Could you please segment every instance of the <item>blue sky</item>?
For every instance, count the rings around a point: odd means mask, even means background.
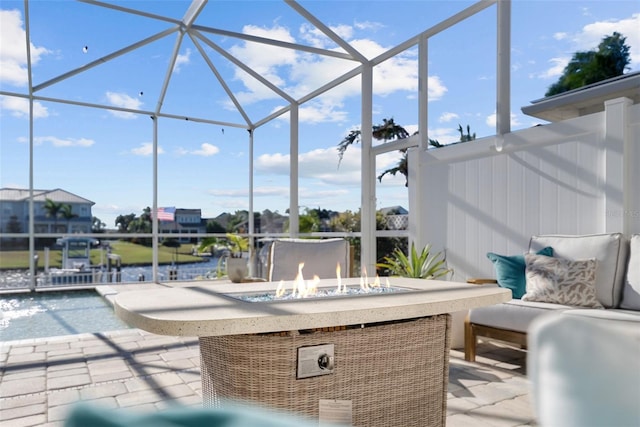
[[[95,202],[93,213],[111,228],[118,214],[141,213],[143,208],[152,205],[153,124],[149,116],[38,100],[34,106],[34,188],[42,189],[62,188]],[[524,1],[514,0],[512,5],[511,98],[513,131],[544,122],[522,114],[520,108],[541,97],[561,73],[574,51],[595,49],[604,36],[621,31],[631,49],[631,72],[640,70],[640,1]],[[205,217],[248,208],[249,132],[232,126],[159,118],[158,205],[201,209]],[[458,140],[457,127],[469,125],[479,138],[495,134],[495,5],[429,40],[429,137],[445,143]],[[29,9],[34,86],[172,27],[170,23],[73,1],[31,1]],[[301,207],[357,211],[360,206],[360,147],[351,148],[338,168],[337,143],[360,124],[359,78],[355,78],[300,107],[300,203]],[[370,59],[475,3],[468,1],[300,1],[301,5]],[[37,92],[40,96],[148,111],[156,108],[177,36],[173,34]],[[0,187],[29,187],[28,102],[9,93],[27,94],[24,1],[2,0],[0,7],[0,103]],[[275,47],[262,46],[235,38],[206,34],[214,42],[297,99],[355,66],[354,62]],[[338,47],[282,1],[216,1],[210,0],[195,24],[332,50]],[[162,112],[232,123],[244,123],[193,42],[185,36],[162,105]],[[287,113],[254,131],[254,209],[284,212],[289,206],[289,125]],[[374,124],[390,117],[411,131],[417,129],[417,50],[412,48],[379,66],[374,77]],[[286,104],[279,96],[217,54],[210,46],[200,43],[254,123]],[[181,20],[190,4],[185,1],[122,1],[118,5]],[[377,208],[408,204],[404,178],[385,178],[377,187]],[[397,152],[378,156],[378,172],[397,164]]]

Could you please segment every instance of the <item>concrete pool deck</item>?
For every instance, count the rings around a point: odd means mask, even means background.
[[[202,405],[198,340],[194,338],[181,338],[155,335],[135,329],[119,331],[6,342],[0,344],[0,425],[13,427],[26,426],[62,426],[66,415],[76,402],[82,401],[108,408],[122,408],[139,411],[158,411],[173,404],[195,406]],[[448,391],[447,426],[507,426],[536,425],[529,397],[529,384],[525,375],[526,352],[506,345],[481,342],[477,364],[465,362],[462,351],[451,349],[450,372]]]
[[[0,343],[0,426],[13,427],[27,426],[62,427],[67,412],[78,402],[82,401],[112,409],[121,408],[138,411],[158,411],[175,404],[198,407],[202,406],[199,347],[198,338],[155,335],[138,329],[3,342]],[[454,349],[450,353],[450,358],[447,411],[447,426],[536,426],[529,395],[529,383],[526,377],[526,351],[502,343],[479,341],[477,363],[466,362],[462,351]],[[138,284],[97,287],[97,291],[110,301],[115,294],[123,291],[163,287],[184,286],[180,282],[168,285]]]

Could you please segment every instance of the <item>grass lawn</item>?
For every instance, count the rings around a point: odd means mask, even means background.
[[[152,263],[152,248],[124,241],[111,241],[112,253],[121,256],[122,266],[141,265],[148,265]],[[179,263],[190,263],[203,261],[203,258],[191,255],[192,244],[184,244],[177,248],[171,248],[160,245],[158,256],[160,264],[167,264],[175,261]],[[0,251],[0,269],[29,269],[29,251]],[[49,266],[56,268],[61,267],[62,257],[62,250],[49,250]],[[91,252],[91,261],[92,265],[100,265],[103,254],[101,249],[93,249]],[[43,269],[45,264],[44,251],[37,251],[39,258],[38,267]],[[106,262],[105,258],[102,262]]]

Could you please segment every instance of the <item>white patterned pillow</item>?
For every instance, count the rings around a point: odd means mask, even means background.
[[[525,254],[526,274],[526,294],[522,297],[522,301],[533,301],[594,308],[603,308],[602,304],[596,298],[595,280],[597,263],[596,259],[579,260],[575,261],[533,254]]]

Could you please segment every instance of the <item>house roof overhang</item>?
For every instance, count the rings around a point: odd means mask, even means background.
[[[623,97],[631,98],[634,104],[640,103],[640,72],[634,72],[606,80],[556,95],[532,101],[532,105],[520,108],[524,114],[552,122],[560,121],[598,112],[604,111],[604,103],[608,100]]]

